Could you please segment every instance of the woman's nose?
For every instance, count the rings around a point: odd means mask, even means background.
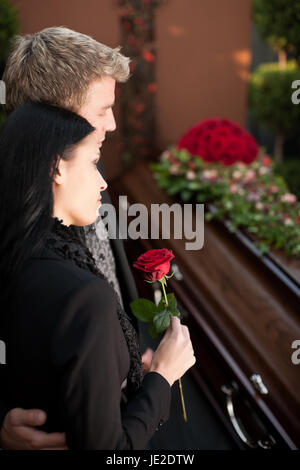
[[[108,185],[107,183],[101,175],[100,190],[101,191],[103,191],[107,189]]]

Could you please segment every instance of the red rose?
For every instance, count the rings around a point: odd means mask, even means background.
[[[177,144],[178,149],[187,149],[190,154],[196,156],[200,156],[204,161],[211,162],[219,162],[224,165],[228,166],[240,161],[246,164],[250,164],[257,157],[258,151],[258,147],[254,138],[246,131],[237,124],[227,119],[208,119],[198,123],[189,129],[179,140]]]
[[[170,262],[174,257],[172,251],[164,248],[162,249],[157,249],[149,250],[145,253],[139,256],[136,262],[132,263],[134,267],[149,274],[145,274],[145,278],[151,281],[159,280],[163,277],[169,272],[170,268]]]

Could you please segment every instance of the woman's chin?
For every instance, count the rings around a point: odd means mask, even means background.
[[[82,223],[76,223],[76,225],[84,226],[88,226],[96,222],[99,218],[98,208],[95,212],[95,213],[94,217],[87,218],[83,219],[80,221]]]

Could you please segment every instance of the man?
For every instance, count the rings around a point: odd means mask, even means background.
[[[3,79],[6,85],[6,109],[9,114],[19,106],[27,102],[48,102],[71,110],[83,116],[96,128],[99,148],[101,147],[107,132],[115,131],[116,125],[112,108],[115,101],[115,82],[125,82],[129,77],[129,59],[120,53],[118,48],[113,49],[98,42],[86,35],[61,27],[55,27],[46,29],[35,34],[17,38],[5,69]],[[43,410],[25,410],[18,408],[11,410],[1,397],[0,391],[0,447],[8,449],[66,449],[65,433],[48,434],[35,428],[45,423],[47,416]],[[138,296],[135,284],[121,240],[99,240],[97,233],[98,229],[104,230],[101,216],[96,223],[84,228],[86,242],[96,261],[117,290],[126,311],[130,314],[129,303]],[[150,367],[153,351],[148,348],[142,358],[145,371]],[[102,197],[103,203],[112,203],[106,190]],[[100,171],[103,175],[103,166]]]

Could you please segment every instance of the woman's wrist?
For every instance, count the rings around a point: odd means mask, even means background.
[[[170,387],[172,387],[173,383],[175,382],[171,380],[161,369],[157,367],[151,366],[149,370],[149,374],[151,372],[155,372],[159,374],[169,383]]]

